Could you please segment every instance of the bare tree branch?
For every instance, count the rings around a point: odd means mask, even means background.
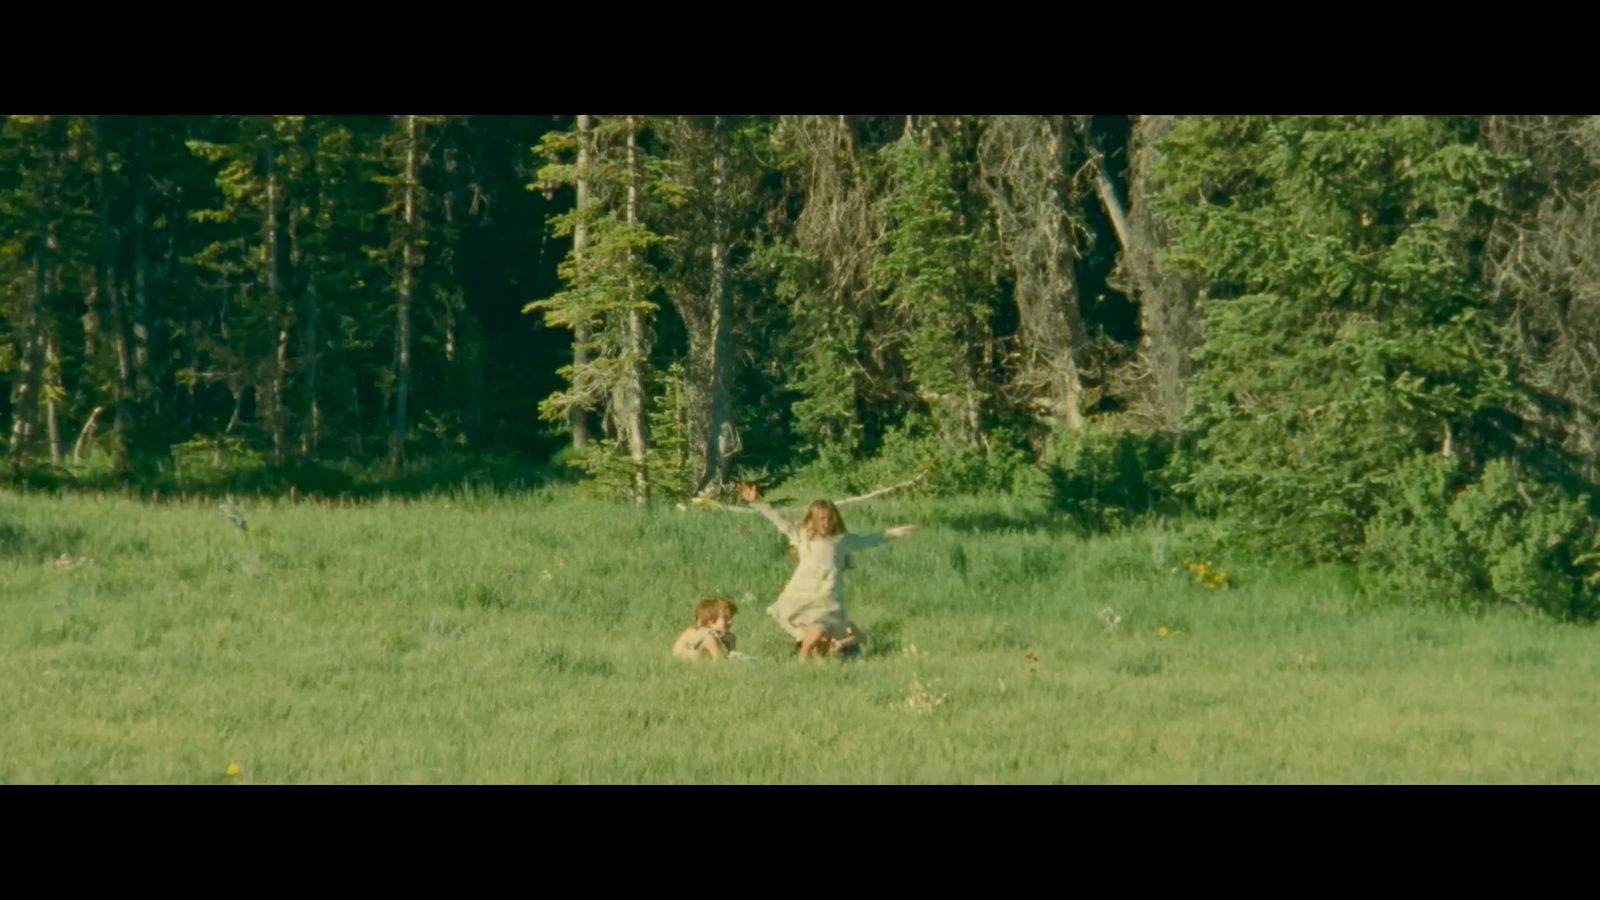
[[[929,469],[909,480],[875,490],[863,495],[833,501],[836,506],[840,506],[863,501],[915,484],[925,479],[933,470]]]
[[[908,480],[874,490],[865,494],[833,501],[836,507],[864,501],[917,484],[926,478],[933,471],[929,469]],[[749,507],[728,505],[713,499],[708,495],[703,494],[692,499],[691,504],[696,507],[741,513],[754,513]]]

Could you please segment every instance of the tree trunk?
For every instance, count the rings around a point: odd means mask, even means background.
[[[46,339],[46,372],[51,390],[47,405],[47,432],[51,456],[52,465],[58,468],[64,465],[59,418],[59,398],[63,393],[60,370],[60,359],[54,337]]]
[[[1090,131],[1090,117],[1080,117],[1086,137],[1090,144],[1091,162],[1095,175],[1094,181],[1096,193],[1111,222],[1115,236],[1122,251],[1126,253],[1131,244],[1131,230],[1127,213],[1124,204],[1119,199],[1105,163],[1104,153]]]
[[[105,409],[104,405],[93,408],[74,445],[73,456],[74,465],[79,464],[86,449],[93,440],[97,429],[98,418]]]
[[[349,444],[352,455],[359,459],[364,456],[363,434],[361,420],[361,404],[359,388],[352,384],[351,389],[351,409],[354,422]]]
[[[643,315],[639,309],[628,309],[625,315],[626,355],[625,374],[616,392],[614,403],[621,427],[626,434],[635,471],[635,500],[641,504],[648,502],[650,490],[646,459],[648,444],[646,412],[644,406],[644,365],[647,353]],[[627,117],[627,186],[626,223],[633,227],[638,221],[637,123],[634,116]]]
[[[244,398],[244,393],[249,386],[229,384],[228,388],[234,400],[234,405],[232,413],[224,431],[224,436],[231,434],[241,421]],[[223,461],[222,456],[223,442],[218,440],[215,446],[213,457],[213,467],[221,469]]]
[[[283,466],[287,458],[287,404],[285,394],[287,378],[288,351],[290,330],[286,327],[280,327],[278,331],[272,373],[270,414],[273,448],[273,461],[275,466]]]
[[[133,227],[133,308],[132,313],[133,355],[132,368],[135,385],[134,402],[141,406],[154,388],[149,374],[150,346],[150,311],[148,284],[149,252],[149,220],[147,198],[147,128],[141,117],[136,121],[130,174],[134,204]],[[133,426],[137,428],[139,412],[135,410]]]
[[[1034,326],[1027,331],[1031,345],[1026,352],[1044,366],[1049,386],[1047,390],[1053,415],[1069,430],[1081,430],[1086,424],[1082,408],[1083,376],[1076,360],[1086,340],[1080,317],[1077,313],[1077,287],[1069,261],[1064,265],[1045,262],[1046,282],[1056,282],[1055,291],[1037,288],[1017,289],[1018,318],[1034,321]]]
[[[1169,116],[1140,116],[1135,119],[1130,133],[1128,178],[1129,216],[1123,251],[1111,283],[1138,303],[1140,330],[1135,383],[1121,391],[1131,398],[1130,410],[1160,428],[1176,430],[1188,405],[1186,383],[1193,368],[1192,353],[1203,333],[1197,304],[1198,286],[1162,271],[1155,258],[1169,239],[1167,230],[1149,208],[1148,183],[1155,145],[1171,128],[1175,119]]]
[[[709,414],[704,466],[696,487],[696,493],[724,479],[736,440],[732,420],[730,327],[731,295],[727,258],[729,241],[726,204],[726,149],[721,116],[713,119],[713,141],[711,275],[712,303],[709,378]]]
[[[579,115],[576,122],[578,141],[576,183],[576,209],[581,213],[589,203],[590,185],[588,171],[590,163],[590,115]],[[577,404],[569,412],[574,449],[583,449],[589,444],[589,409]],[[579,322],[574,327],[574,371],[585,371],[589,363],[589,330],[586,324]],[[587,225],[581,217],[573,228],[573,260],[581,265],[587,243]]]
[[[418,152],[418,124],[416,116],[405,116],[405,178],[403,198],[402,266],[397,289],[394,363],[396,377],[394,410],[389,439],[389,473],[391,477],[396,474],[404,460],[411,375],[411,314],[414,290],[416,199]]]
[[[23,315],[19,317],[18,330],[22,336],[18,346],[12,405],[12,422],[9,449],[13,471],[20,470],[26,459],[26,455],[37,427],[38,399],[42,373],[42,344],[40,332],[45,295],[45,250],[36,251],[34,289],[26,297]]]
[[[320,435],[323,427],[319,399],[319,379],[321,358],[318,331],[319,308],[317,290],[317,272],[312,270],[301,298],[302,309],[300,319],[300,351],[304,373],[305,409],[302,425],[301,456],[314,463],[320,459]]]
[[[266,178],[266,214],[264,228],[264,262],[271,322],[277,332],[265,413],[272,442],[272,461],[275,466],[282,466],[286,458],[286,422],[284,390],[286,386],[288,330],[284,325],[285,313],[285,297],[283,271],[283,189],[277,167],[275,118],[268,116],[265,125],[267,131],[262,148]]]
[[[22,314],[17,317],[18,348],[12,405],[12,423],[9,450],[13,472],[21,472],[37,430],[48,314],[52,307],[50,287],[60,248],[57,210],[62,150],[63,124],[60,117],[53,117],[49,124],[45,186],[42,193],[35,244],[33,289],[21,297]]]
[[[103,117],[97,116],[95,122],[96,151],[98,164],[95,181],[103,251],[100,292],[104,295],[109,313],[112,342],[117,362],[117,379],[114,385],[114,430],[113,471],[124,475],[130,467],[130,457],[135,441],[133,432],[135,425],[133,406],[135,391],[133,356],[128,333],[126,312],[119,284],[117,265],[118,236],[113,226],[110,211],[110,189]]]
[[[96,270],[95,282],[85,291],[83,316],[81,320],[83,328],[82,351],[80,359],[87,365],[97,358],[101,348],[102,315],[100,311],[100,292],[103,275],[98,264]]]
[[[999,242],[1015,278],[1015,302],[1018,314],[1021,372],[1018,377],[1037,405],[1043,406],[1057,423],[1077,431],[1085,425],[1082,409],[1083,382],[1079,361],[1088,342],[1078,305],[1071,220],[1063,193],[1064,145],[1060,133],[1065,124],[1057,117],[994,116],[979,147],[983,184],[995,212]]]
[[[293,286],[291,300],[301,374],[298,397],[301,409],[295,452],[300,463],[313,462],[318,459],[321,427],[318,387],[321,353],[318,336],[319,320],[318,292],[319,258],[307,260],[303,239],[308,214],[316,215],[303,204],[291,202],[286,220],[286,236],[288,248],[287,270],[291,276],[290,282]],[[319,209],[326,200],[319,192],[313,192]],[[286,397],[285,410],[287,416],[288,401]]]

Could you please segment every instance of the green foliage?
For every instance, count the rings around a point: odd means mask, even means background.
[[[1176,475],[1177,438],[1169,433],[1131,431],[1100,422],[1080,431],[1060,430],[1051,435],[1042,458],[1036,459],[1023,432],[999,427],[987,434],[983,449],[950,443],[924,414],[912,414],[902,425],[888,427],[877,453],[864,461],[845,453],[824,453],[799,476],[804,481],[832,485],[855,494],[921,477],[908,493],[929,496],[1011,497],[1056,512],[1085,529],[1097,532],[1129,524],[1142,516],[1155,512],[1176,513],[1183,509],[1172,483]]]
[[[781,361],[787,403],[798,452],[808,457],[856,453],[868,436],[864,414],[883,361],[869,350],[877,297],[866,277],[878,249],[871,180],[847,128],[816,117],[784,117],[772,133],[768,151],[787,188],[771,214],[765,238],[752,249],[751,263],[765,278],[782,311],[786,328],[772,343]]]
[[[542,164],[531,187],[546,190],[575,184],[580,177],[590,182],[592,202],[551,219],[557,235],[570,235],[580,223],[585,226],[586,240],[582,255],[570,252],[557,271],[566,287],[547,298],[526,303],[524,313],[542,313],[544,325],[582,333],[581,347],[590,354],[586,363],[563,366],[557,372],[570,386],[543,399],[538,408],[545,419],[562,420],[575,408],[601,408],[613,390],[649,361],[649,348],[636,346],[639,336],[629,333],[630,314],[648,320],[660,306],[654,298],[661,285],[661,274],[649,260],[648,251],[670,240],[637,215],[638,199],[628,200],[630,188],[637,194],[664,191],[672,199],[680,195],[662,184],[664,173],[636,148],[631,168],[621,144],[635,126],[622,116],[605,118],[588,138],[595,143],[588,167],[580,172],[574,160],[578,145],[577,131],[548,134],[534,151]],[[635,220],[628,220],[627,203],[635,203]]]
[[[701,462],[694,453],[684,385],[685,375],[682,363],[672,363],[653,380],[651,406],[648,418],[651,440],[646,456],[646,466],[654,499],[668,501],[684,500],[693,493]],[[586,473],[585,488],[594,495],[619,500],[633,498],[636,468],[625,441],[600,439],[581,450],[564,451],[564,464]]]
[[[1583,554],[1596,540],[1596,522],[1587,513],[1587,498],[1570,498],[1532,484],[1516,465],[1500,458],[1489,462],[1475,481],[1467,478],[1458,459],[1417,455],[1384,480],[1386,494],[1366,530],[1363,560],[1378,569],[1388,582],[1412,597],[1453,601],[1498,600],[1562,617],[1594,613],[1600,560]]]
[[[979,410],[985,399],[975,372],[974,348],[982,345],[989,309],[981,268],[982,232],[962,216],[961,199],[953,184],[953,167],[944,149],[909,135],[881,150],[881,159],[888,172],[889,187],[878,203],[878,216],[885,226],[884,249],[873,267],[873,280],[884,301],[911,325],[901,353],[908,364],[910,380],[941,433],[952,443],[975,445],[981,425]]]
[[[637,468],[625,444],[612,439],[596,439],[583,448],[570,448],[563,450],[557,458],[557,462],[583,474],[582,488],[589,494],[609,500],[621,501],[631,499],[634,495]]]
[[[1042,463],[1051,478],[1056,504],[1086,526],[1097,528],[1126,523],[1143,514],[1156,511],[1176,511],[1176,499],[1172,483],[1177,438],[1169,433],[1132,431],[1096,422],[1081,430],[1060,429],[1053,435]]]
[[[1388,477],[1417,452],[1437,450],[1447,441],[1476,466],[1502,449],[1517,394],[1494,321],[1486,314],[1472,250],[1513,164],[1475,145],[1468,120],[1426,117],[1286,117],[1183,119],[1159,153],[1156,202],[1178,233],[1167,262],[1211,282],[1204,306],[1206,333],[1191,391],[1195,406],[1186,424],[1199,450],[1184,486],[1203,509],[1226,513],[1241,524],[1240,535],[1306,559],[1354,558]]]
[[[637,387],[648,419],[647,471],[663,499],[681,499],[704,464],[712,346],[722,349],[737,465],[747,471],[808,474],[857,494],[924,475],[906,495],[1002,495],[1045,524],[1112,530],[1187,502],[1231,532],[1204,552],[1221,568],[1252,543],[1286,562],[1358,562],[1417,596],[1497,598],[1522,607],[1581,614],[1599,580],[1593,522],[1579,499],[1595,466],[1585,379],[1592,366],[1592,120],[1484,117],[1196,117],[1144,131],[1154,144],[1128,144],[1125,117],[1029,118],[862,116],[595,117],[587,169],[579,173],[572,117],[0,116],[0,416],[32,444],[15,458],[19,484],[273,490],[316,483],[354,492],[543,480],[573,406],[631,430]],[[1097,418],[1079,432],[1050,431],[1074,371],[1087,415],[1137,413],[1154,359],[1171,378],[1196,366],[1192,382],[1173,386],[1167,422],[1185,397],[1193,404],[1179,436],[1133,434]],[[386,478],[369,470],[397,416],[396,278],[412,277],[409,445],[418,458]],[[633,497],[635,462],[605,441],[573,460],[599,491]],[[409,118],[425,125],[412,184],[401,174]],[[1120,236],[1103,206],[1125,196],[1133,234]],[[1111,194],[1092,189],[1087,153],[1103,153]],[[572,187],[581,174],[591,201],[575,210]],[[417,203],[412,225],[399,222],[406,194]],[[580,222],[585,253],[570,252]]]
[[[170,452],[173,475],[177,483],[202,489],[209,484],[227,483],[259,473],[266,467],[266,459],[239,436],[222,436],[214,438],[200,437],[172,446]]]
[[[822,453],[801,478],[833,485],[852,492],[863,492],[920,478],[907,492],[931,496],[981,495],[986,496],[1010,496],[1043,501],[1051,497],[1052,489],[1047,471],[1036,464],[1022,436],[1005,428],[997,429],[986,436],[987,448],[958,445],[943,435],[926,414],[913,413],[900,425],[887,427],[877,453],[864,461],[842,452]]]
[[[780,340],[780,346],[794,362],[786,387],[797,394],[789,408],[802,452],[830,455],[851,454],[861,445],[864,430],[858,408],[861,381],[864,375],[859,350],[863,325],[855,311],[818,288],[825,276],[821,263],[796,247],[783,242],[770,241],[756,248],[752,257],[771,277],[775,297],[788,305],[793,328]]]
[[[688,497],[693,491],[702,461],[695,452],[691,418],[686,389],[686,375],[682,363],[672,363],[656,380],[649,418],[651,441],[647,459],[653,493],[664,499],[678,500]]]

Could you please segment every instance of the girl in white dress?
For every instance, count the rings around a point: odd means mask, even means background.
[[[789,521],[761,500],[754,484],[739,485],[739,496],[772,522],[787,538],[798,554],[798,566],[778,599],[766,610],[782,628],[799,642],[799,656],[809,658],[821,652],[855,647],[858,636],[846,616],[842,600],[841,568],[850,553],[899,539],[915,529],[910,525],[899,525],[881,533],[857,535],[847,533],[840,513],[833,502],[822,500],[811,503],[799,525]]]

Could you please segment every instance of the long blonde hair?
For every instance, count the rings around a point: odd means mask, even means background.
[[[846,530],[845,524],[837,507],[833,502],[825,500],[817,500],[808,505],[801,527],[801,532],[808,538],[831,537],[844,534]]]

